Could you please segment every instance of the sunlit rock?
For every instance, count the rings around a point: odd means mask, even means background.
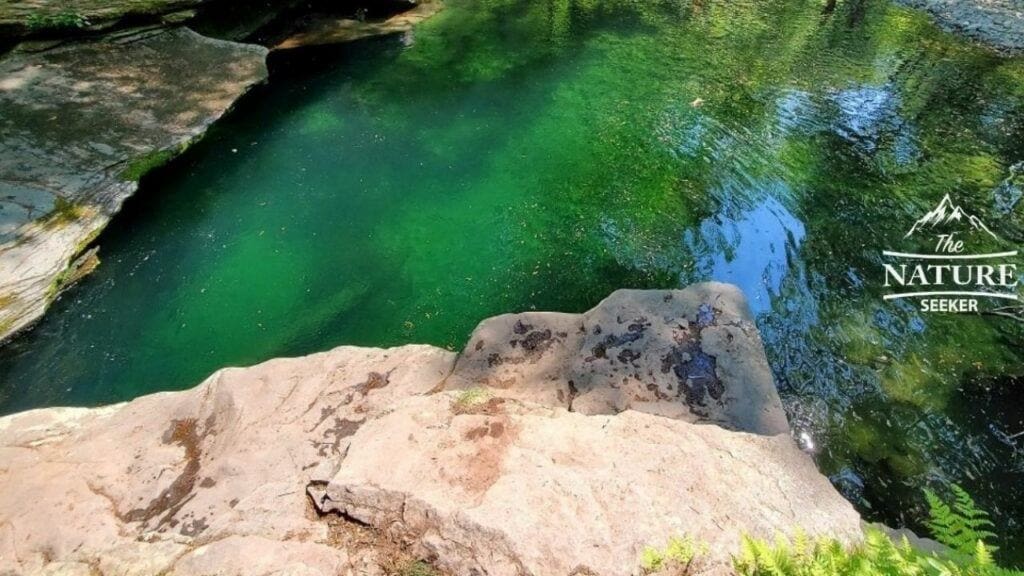
[[[685,533],[710,544],[709,570],[722,569],[743,532],[766,537],[798,528],[851,541],[860,536],[860,518],[792,440],[771,381],[759,339],[740,292],[726,284],[700,284],[681,291],[619,291],[583,315],[534,313],[502,316],[482,322],[461,355],[423,345],[386,350],[345,347],[303,358],[275,360],[248,369],[222,369],[193,390],[157,394],[99,409],[51,408],[0,417],[0,572],[87,574],[378,574],[400,554],[427,560],[447,574],[637,574],[641,549]]]

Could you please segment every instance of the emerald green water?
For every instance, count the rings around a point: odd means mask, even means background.
[[[478,321],[494,314],[531,309],[583,311],[617,288],[666,288],[706,279],[734,282],[747,292],[794,429],[839,488],[870,518],[919,526],[922,486],[959,481],[998,517],[1007,559],[1021,560],[1024,464],[1024,331],[1020,322],[997,316],[922,314],[910,303],[882,302],[882,249],[897,249],[912,222],[950,192],[1010,245],[1024,240],[1020,185],[1009,167],[1024,159],[1024,60],[999,57],[940,32],[921,15],[880,1],[840,1],[831,13],[817,1],[450,0],[448,9],[409,35],[273,58],[271,83],[250,96],[186,156],[150,177],[100,239],[102,266],[58,301],[39,326],[0,350],[0,413],[47,405],[95,405],[193,385],[215,369],[350,344],[381,346],[428,342],[458,350]]]

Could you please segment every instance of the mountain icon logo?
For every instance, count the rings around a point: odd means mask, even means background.
[[[915,222],[911,229],[905,236],[906,239],[920,231],[950,224],[967,224],[974,230],[984,231],[995,239],[999,239],[985,224],[980,218],[967,212],[961,207],[953,203],[949,194],[946,194],[938,205]]]

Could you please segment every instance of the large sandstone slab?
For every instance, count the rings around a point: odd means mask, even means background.
[[[786,434],[771,437],[731,432],[716,426],[692,424],[632,410],[615,415],[588,416],[497,397],[478,412],[459,410],[458,394],[448,393],[411,399],[397,405],[392,412],[362,426],[353,437],[341,469],[324,486],[311,486],[311,493],[322,511],[334,511],[384,530],[414,546],[449,574],[485,574],[494,576],[596,574],[605,575],[636,574],[640,555],[645,545],[665,546],[668,537],[690,535],[710,546],[710,568],[727,565],[744,532],[768,538],[801,527],[811,534],[830,534],[849,541],[860,534],[859,517]]]
[[[73,42],[37,51],[25,45],[0,58],[0,341],[40,316],[68,277],[65,270],[87,241],[95,236],[119,209],[123,201],[136,190],[138,176],[151,165],[167,160],[200,135],[254,84],[266,79],[265,48],[210,39],[183,28],[108,36],[94,41]]]
[[[340,464],[355,422],[374,417],[395,400],[426,393],[451,370],[455,354],[431,347],[413,346],[389,350],[345,348],[296,360],[275,360],[253,368],[221,370],[197,388],[185,392],[150,395],[129,403],[98,409],[42,409],[0,418],[0,573],[36,574],[52,563],[81,564],[105,574],[271,574],[291,565],[293,574],[336,575],[350,562],[349,552],[326,544],[330,537],[328,525],[311,512],[305,491],[311,477],[330,476]]]
[[[779,400],[763,383],[764,356],[755,333],[744,332],[745,305],[734,287],[705,283],[682,291],[618,291],[586,315],[521,314],[484,321],[461,356],[425,345],[383,350],[345,347],[304,358],[272,361],[252,368],[222,370],[191,391],[158,394],[100,409],[51,408],[0,418],[0,574],[301,574],[306,575],[381,574],[397,550],[428,560],[448,574],[506,575],[636,575],[642,548],[685,533],[712,545],[707,570],[721,570],[742,533],[770,536],[797,528],[854,540],[860,535],[860,518],[797,447],[784,426],[769,418]],[[609,367],[592,368],[592,328],[599,321],[609,335],[630,334],[633,323],[646,326],[622,366],[653,364],[636,377],[651,396],[638,399]],[[698,358],[691,339],[697,336],[723,392],[687,399],[677,389],[698,390],[691,368],[660,370],[660,356]],[[491,350],[508,360],[523,350],[522,338],[528,339],[525,361],[491,366],[502,384],[483,390],[465,388],[486,377],[477,355]],[[558,394],[570,374],[581,383],[570,405]],[[588,328],[573,339],[564,329],[582,324]],[[606,345],[606,356],[617,356],[626,348]]]

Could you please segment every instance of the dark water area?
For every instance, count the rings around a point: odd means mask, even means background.
[[[194,385],[219,367],[319,351],[343,344],[383,346],[425,342],[458,350],[480,319],[522,310],[584,311],[618,288],[669,288],[709,279],[738,283],[748,297],[797,438],[849,499],[870,519],[921,529],[922,487],[961,483],[996,517],[1004,561],[1024,565],[1024,327],[1012,306],[996,314],[925,313],[910,299],[885,301],[882,251],[921,249],[904,237],[913,223],[948,195],[993,231],[968,237],[978,250],[1015,250],[1024,242],[1021,199],[1024,150],[1024,59],[1002,57],[937,30],[924,15],[880,1],[804,1],[450,0],[448,9],[408,35],[274,57],[271,83],[250,95],[196,147],[151,177],[101,237],[101,268],[60,299],[37,327],[0,350],[0,413],[51,405],[96,405]]]

